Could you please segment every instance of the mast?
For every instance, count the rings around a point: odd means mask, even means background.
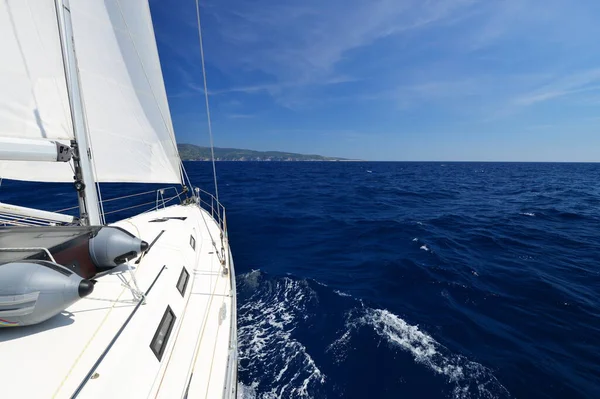
[[[75,49],[69,0],[55,0],[60,39],[68,93],[75,139],[72,143],[75,174],[75,187],[78,193],[80,216],[81,225],[102,225],[100,212],[97,189],[92,167],[92,155],[88,140],[87,124],[85,116]]]

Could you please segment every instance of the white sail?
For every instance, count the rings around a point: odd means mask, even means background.
[[[54,2],[43,0],[11,0],[0,2],[0,53],[2,57],[0,64],[0,136],[5,137],[62,139],[69,140],[73,138],[67,92]]]
[[[130,182],[181,183],[180,161],[177,149],[147,0],[97,0],[93,1],[71,1],[71,12],[82,94],[87,121],[96,182]],[[73,174],[68,164],[43,164],[36,162],[0,162],[0,177],[36,181],[72,181]],[[52,9],[54,2],[46,0],[29,0],[22,3],[32,8],[40,3]],[[6,112],[10,94],[3,88],[0,96],[2,112]],[[56,46],[51,50],[60,63],[61,52],[57,37]],[[10,31],[1,20],[0,32]],[[38,30],[40,25],[36,20],[30,31]],[[69,121],[66,138],[72,138]],[[53,29],[58,32],[55,14]],[[3,76],[4,65],[0,65],[0,76]],[[62,78],[64,83],[64,73],[60,64]],[[7,4],[22,2],[14,0]],[[4,122],[0,116],[0,125]]]
[[[0,53],[2,57],[0,64],[0,137],[71,141],[73,135],[61,48],[54,2],[45,0],[5,0],[0,3]],[[26,177],[37,175],[35,167],[29,162],[0,162],[0,177],[30,179]],[[40,172],[41,176],[51,173],[61,176],[59,180],[72,180],[72,171],[68,164],[54,164],[40,163],[48,168]],[[55,179],[40,179],[51,181]]]
[[[93,1],[72,1],[71,6],[75,43],[88,122],[98,182],[162,182],[181,183],[180,162],[175,142],[170,114],[147,0],[97,0]]]

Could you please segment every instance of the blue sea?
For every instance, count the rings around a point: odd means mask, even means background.
[[[473,163],[263,162],[221,162],[217,164],[220,199],[226,205],[230,238],[237,272],[240,398],[600,398],[600,164]],[[55,210],[76,204],[69,185],[4,182],[0,190],[0,201]],[[190,162],[185,164],[193,183],[212,192],[210,163]],[[104,199],[153,188],[152,185],[103,185]],[[110,220],[133,215],[136,209],[110,214]]]

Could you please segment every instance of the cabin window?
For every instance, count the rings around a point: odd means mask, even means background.
[[[174,313],[168,305],[164,314],[151,342],[150,347],[153,352],[156,356],[159,361],[161,360],[163,354],[171,332],[173,328],[176,318]]]
[[[191,235],[190,236],[190,245],[195,251],[196,242],[195,238]]]
[[[184,296],[187,285],[189,278],[189,274],[186,269],[187,268],[183,267],[177,283],[177,288],[181,295]]]

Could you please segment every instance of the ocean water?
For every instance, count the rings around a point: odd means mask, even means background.
[[[226,206],[238,285],[240,398],[600,398],[600,164],[435,163],[239,163],[217,163],[221,200]],[[70,186],[4,182],[0,190],[0,201],[57,210],[75,204]],[[212,191],[210,163],[192,162],[185,165],[193,182]],[[103,185],[104,199],[149,189],[154,185]],[[109,214],[110,221],[136,213],[133,209]],[[34,190],[40,195],[23,197],[24,190]]]

